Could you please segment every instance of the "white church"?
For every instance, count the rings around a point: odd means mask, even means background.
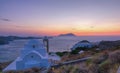
[[[79,47],[88,48],[92,48],[93,46],[94,45],[90,42],[86,40],[83,40],[79,42],[74,45],[71,49],[72,50],[74,50]]]
[[[3,72],[5,71],[12,70],[21,70],[34,67],[42,67],[49,68],[51,64],[50,64],[49,60],[49,56],[46,49],[45,50],[45,46],[43,42],[43,41],[38,40],[32,39],[34,40],[30,40],[24,47],[21,51],[21,53],[19,57],[4,69]]]

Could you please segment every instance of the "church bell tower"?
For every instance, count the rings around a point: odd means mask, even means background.
[[[43,42],[46,48],[48,53],[49,53],[49,40],[47,36],[46,35],[43,39]]]

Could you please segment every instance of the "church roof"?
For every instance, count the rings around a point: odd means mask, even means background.
[[[79,42],[81,43],[90,43],[90,42],[86,40],[82,40],[82,41]]]
[[[46,56],[41,55],[39,52],[35,51],[32,51],[27,54],[28,55],[34,53],[38,55],[43,59],[48,58],[47,53]]]

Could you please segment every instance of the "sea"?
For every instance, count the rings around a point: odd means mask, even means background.
[[[54,37],[49,39],[49,51],[52,52],[59,52],[68,51],[72,51],[69,49],[73,47],[72,46],[78,42],[83,40],[87,40],[94,43],[99,43],[101,41],[113,41],[120,40],[120,36],[82,36],[78,37],[68,36],[70,37],[66,36],[64,37]],[[0,45],[0,62],[4,62],[11,61],[15,60],[20,54],[22,48],[23,50],[24,45],[31,39],[23,39],[25,40],[21,39],[23,40],[15,40],[10,42],[9,44],[5,45]],[[41,41],[43,39],[37,39]]]

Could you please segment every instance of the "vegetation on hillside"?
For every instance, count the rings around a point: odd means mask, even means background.
[[[77,64],[79,63],[75,64],[74,64],[62,66],[60,68],[56,68],[52,70],[52,73],[116,73],[118,68],[120,65],[120,50],[116,50],[112,52],[113,51],[105,51],[107,50],[103,51],[99,53],[94,54],[91,59],[88,59],[87,61]]]

